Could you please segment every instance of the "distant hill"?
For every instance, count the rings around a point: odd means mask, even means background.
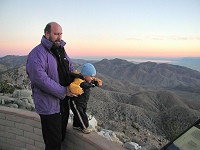
[[[125,133],[131,139],[139,143],[146,142],[157,144],[164,144],[157,139],[160,135],[164,136],[169,140],[173,138],[194,122],[200,117],[200,72],[182,66],[163,63],[148,62],[136,64],[122,59],[117,58],[115,59],[105,59],[98,61],[92,61],[97,70],[97,77],[103,79],[103,86],[100,88],[94,88],[91,92],[91,98],[88,104],[88,111],[96,117],[101,127]],[[21,88],[30,88],[30,82],[25,71],[25,67],[27,56],[8,56],[0,58],[0,81],[6,80],[6,81],[15,85]],[[82,64],[89,61],[80,59],[72,59],[75,69],[80,70]]]
[[[117,79],[121,81],[129,81],[135,84],[149,86],[153,86],[154,88],[158,87],[159,88],[169,88],[178,89],[182,88],[182,89],[191,91],[196,92],[200,92],[200,72],[184,67],[176,65],[174,65],[163,63],[157,63],[149,62],[137,64],[134,64],[125,60],[117,59],[110,60],[106,59],[104,59],[94,64],[96,67],[99,73],[107,75],[113,79]]]
[[[27,56],[20,56],[12,55],[8,55],[4,57],[1,57],[0,60],[0,64],[6,67],[7,69],[18,68],[25,65],[26,64]]]

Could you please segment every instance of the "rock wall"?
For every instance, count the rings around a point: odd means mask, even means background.
[[[43,141],[40,122],[39,116],[34,112],[32,112],[25,110],[17,109],[1,106],[0,107],[0,150],[14,150],[12,149],[19,150],[44,150],[45,148]],[[91,134],[84,134],[78,131],[72,129],[72,125],[70,124],[69,123],[67,130],[66,138],[63,143],[62,146],[62,150],[109,150],[113,149],[118,150],[123,150],[124,148],[117,144],[108,140],[107,140],[99,135],[95,132],[91,132]]]

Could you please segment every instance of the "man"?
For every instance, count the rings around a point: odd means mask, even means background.
[[[54,22],[49,22],[46,26],[44,30],[44,35],[42,36],[41,43],[34,48],[29,54],[27,59],[26,70],[30,79],[31,83],[32,93],[35,106],[35,111],[40,115],[43,137],[45,145],[45,150],[61,150],[61,144],[65,137],[66,127],[68,122],[69,112],[69,108],[68,101],[69,97],[76,96],[70,92],[68,87],[72,80],[70,77],[70,74],[74,69],[71,61],[64,49],[64,45],[66,44],[62,39],[62,27],[58,23]]]

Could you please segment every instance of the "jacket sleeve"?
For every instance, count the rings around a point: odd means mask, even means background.
[[[69,88],[71,92],[72,93],[78,95],[80,95],[83,91],[82,87],[80,86],[82,82],[83,83],[85,81],[79,78],[75,78],[75,80],[70,84]]]
[[[95,84],[91,82],[92,83],[89,83],[85,81],[83,82],[82,82],[80,86],[84,89],[88,89],[92,87],[95,87]]]
[[[31,81],[32,88],[36,87],[43,91],[52,95],[60,99],[64,99],[66,95],[66,87],[60,85],[58,81],[56,81],[49,77],[50,76],[46,73],[49,72],[48,69],[56,68],[57,66],[57,65],[56,62],[51,64],[52,65],[56,65],[56,66],[52,66],[52,68],[49,67],[49,68],[44,65],[48,64],[48,59],[47,55],[49,54],[42,53],[39,49],[37,50],[36,48],[36,51],[30,53],[28,56],[26,68],[28,75]],[[57,78],[56,75],[53,75],[54,78]],[[51,72],[53,72],[52,70]]]

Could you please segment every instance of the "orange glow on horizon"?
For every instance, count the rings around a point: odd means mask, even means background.
[[[70,41],[65,47],[66,51],[70,57],[200,57],[200,44],[199,40],[190,41],[170,40],[166,41],[162,40],[123,40],[119,41],[119,40],[115,41],[112,39],[107,39],[107,41],[97,40],[92,41],[86,40]],[[15,41],[11,44],[5,41],[2,42],[0,48],[0,56],[11,55],[27,55],[35,46],[39,44],[38,40],[28,40],[28,42],[23,42]]]
[[[95,40],[92,42],[81,40],[83,41],[77,41],[75,42],[76,44],[71,43],[66,46],[66,49],[70,56],[86,56],[84,57],[91,56],[99,56],[118,57],[131,57],[129,56],[136,57],[200,57],[200,44],[199,40],[171,40],[173,39],[167,40],[154,40],[150,39],[144,40],[146,39],[140,40],[119,40],[109,39],[103,40]]]

